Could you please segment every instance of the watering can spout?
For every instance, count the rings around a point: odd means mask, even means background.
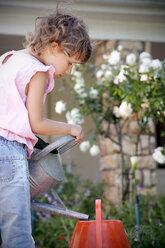
[[[56,192],[51,188],[64,180],[64,172],[60,155],[78,143],[74,141],[75,137],[69,135],[65,135],[51,144],[45,146],[44,149],[35,149],[31,159],[28,164],[29,166],[29,171],[30,193],[32,202],[31,207],[33,210],[46,212],[52,214],[58,215],[70,218],[88,220],[89,216],[84,214],[69,210],[64,204]],[[56,204],[55,205],[37,202],[33,199],[46,192],[51,190],[56,200]],[[56,151],[53,154],[52,151]]]
[[[64,208],[58,208],[57,206],[49,204],[37,202],[33,201],[35,202],[32,202],[31,207],[33,210],[38,211],[42,211],[47,213],[56,215],[70,218],[74,219],[83,220],[87,220],[89,219],[89,215],[88,215],[81,213],[69,210],[70,209]]]

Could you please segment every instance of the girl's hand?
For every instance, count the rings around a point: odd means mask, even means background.
[[[76,125],[70,124],[69,134],[76,137],[75,140],[75,141],[80,142],[84,140],[84,134],[81,126],[80,125]]]

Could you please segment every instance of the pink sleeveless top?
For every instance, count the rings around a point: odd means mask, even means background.
[[[28,112],[25,105],[26,103],[26,97],[25,90],[26,86],[29,82],[35,73],[40,71],[47,72],[48,78],[44,94],[44,102],[48,92],[52,91],[54,84],[54,75],[55,69],[52,65],[46,66],[43,64],[33,56],[26,54],[21,51],[13,51],[6,53],[0,57],[0,136],[5,138],[11,141],[17,141],[26,145],[28,158],[29,158],[33,151],[33,148],[37,141],[37,139],[31,129],[28,116]],[[8,60],[7,59],[8,56],[10,56]]]

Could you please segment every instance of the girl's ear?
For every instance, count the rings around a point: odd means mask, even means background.
[[[58,43],[54,41],[52,42],[51,43],[52,48],[57,48],[58,47]]]

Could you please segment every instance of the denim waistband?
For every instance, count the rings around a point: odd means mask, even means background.
[[[3,144],[16,146],[21,147],[25,147],[25,144],[20,143],[14,140],[15,141],[12,141],[8,140],[1,136],[0,137],[0,143]]]

